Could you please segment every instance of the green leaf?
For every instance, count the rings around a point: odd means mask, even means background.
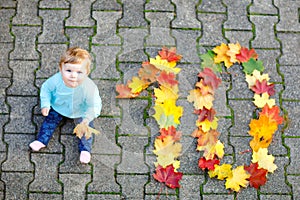
[[[255,69],[261,72],[263,72],[264,68],[263,63],[262,61],[256,60],[252,58],[250,58],[248,62],[241,63],[243,64],[241,65],[245,68],[243,70],[246,74],[251,75]]]
[[[201,60],[202,58],[201,67],[202,69],[206,68],[210,68],[215,72],[222,72],[222,68],[221,64],[216,64],[214,61],[215,54],[214,53],[212,50],[210,50],[205,54],[200,55]]]

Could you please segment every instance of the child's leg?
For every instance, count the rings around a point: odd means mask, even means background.
[[[44,120],[41,127],[36,140],[29,145],[34,151],[38,151],[42,148],[48,145],[49,142],[56,128],[59,124],[63,118],[64,117],[55,111],[56,110],[50,109],[49,113]]]

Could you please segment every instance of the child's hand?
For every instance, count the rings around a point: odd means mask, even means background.
[[[41,112],[43,116],[48,116],[49,112],[50,109],[48,108],[42,108]]]

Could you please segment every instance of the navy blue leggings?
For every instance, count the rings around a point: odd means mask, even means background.
[[[51,108],[48,115],[44,120],[38,134],[37,140],[41,142],[47,146],[55,130],[59,124],[65,117],[60,114]],[[78,137],[79,141],[78,146],[80,152],[82,151],[86,151],[91,152],[91,149],[93,141],[94,135],[91,135],[93,136],[88,139],[87,139],[84,137],[83,136],[80,140]],[[83,119],[81,118],[79,118],[74,120],[75,122],[75,124],[79,124]],[[93,122],[92,120],[89,124],[90,127],[94,128]]]

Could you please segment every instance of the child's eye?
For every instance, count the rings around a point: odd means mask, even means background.
[[[67,72],[71,72],[71,70],[66,70]]]

